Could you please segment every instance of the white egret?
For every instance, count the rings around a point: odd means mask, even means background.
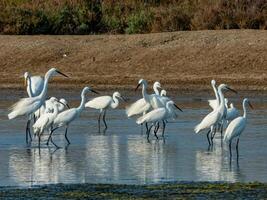
[[[100,120],[102,112],[104,112],[103,116],[103,120],[105,127],[105,131],[107,128],[107,126],[105,118],[107,109],[111,108],[114,109],[118,107],[119,103],[118,97],[119,98],[125,101],[126,101],[124,97],[118,92],[114,92],[112,97],[110,96],[102,96],[94,98],[89,101],[85,104],[85,107],[96,109],[101,111],[100,112],[98,119],[98,123],[99,131],[100,133]]]
[[[9,119],[13,119],[19,116],[21,116],[26,115],[28,119],[26,129],[26,141],[28,144],[28,133],[31,139],[30,126],[30,120],[29,116],[37,110],[42,106],[46,98],[47,90],[48,86],[48,82],[51,77],[58,74],[68,77],[68,76],[62,73],[55,68],[51,68],[45,75],[45,77],[44,86],[42,91],[38,96],[34,97],[23,98],[21,99],[10,108],[11,112],[7,115]]]
[[[40,76],[30,76],[32,75],[28,72],[25,72],[24,74],[25,82],[26,86],[27,84],[27,92],[29,97],[33,97],[37,96],[42,92],[44,84],[44,78]]]
[[[149,133],[152,127],[153,126],[157,129],[154,132],[156,138],[158,139],[158,138],[156,134],[158,127],[156,128],[156,123],[158,123],[161,121],[163,121],[163,131],[162,135],[164,135],[165,128],[165,124],[164,120],[166,120],[173,117],[174,111],[172,108],[172,106],[174,106],[182,112],[182,110],[172,101],[168,101],[170,102],[167,102],[166,106],[162,108],[158,108],[153,110],[146,114],[138,118],[136,121],[137,124],[150,123],[152,123],[152,126],[149,127],[147,134],[149,139]]]
[[[37,134],[38,138],[38,145],[40,148],[40,140],[41,136],[46,129],[50,129],[54,120],[57,116],[59,111],[59,107],[63,107],[64,109],[65,104],[64,104],[56,99],[58,98],[52,97],[51,96],[50,101],[52,105],[52,110],[49,110],[49,112],[47,112],[40,116],[36,122],[34,123],[33,128],[34,133]]]
[[[247,103],[253,110],[253,108],[250,102],[246,97],[243,101],[243,112],[244,110],[243,116],[238,117],[231,121],[226,130],[224,137],[224,141],[228,141],[229,143],[230,158],[232,156],[231,145],[232,140],[236,137],[237,137],[236,149],[237,153],[237,157],[239,156],[238,147],[240,135],[241,135],[245,128],[247,119],[247,108],[246,110]]]
[[[225,108],[224,96],[222,92],[222,90],[229,90],[235,92],[233,93],[237,93],[236,91],[230,88],[225,84],[221,84],[218,88],[218,92],[220,100],[220,104],[219,107],[214,110],[205,117],[194,129],[196,133],[198,133],[203,130],[206,129],[210,129],[207,134],[207,137],[209,145],[211,145],[209,137],[209,134],[213,132],[215,127],[221,120],[224,114],[224,106]]]
[[[142,94],[143,98],[140,99],[135,102],[128,107],[126,109],[126,113],[128,117],[133,117],[131,116],[137,115],[144,114],[151,109],[151,107],[147,92],[146,91],[147,87],[147,83],[145,80],[141,79],[140,81],[139,79],[139,83],[136,89],[134,90],[136,91],[138,87],[142,84],[143,84],[142,90]],[[153,86],[154,91],[156,95],[159,94],[158,88],[161,88],[161,86],[159,82],[155,82]]]
[[[51,132],[47,141],[47,145],[48,145],[51,138],[51,142],[57,147],[59,147],[53,142],[52,137],[52,133],[57,129],[64,126],[66,127],[65,132],[65,138],[67,141],[69,145],[70,143],[70,142],[67,136],[68,126],[69,128],[70,123],[79,117],[81,113],[85,106],[86,97],[85,99],[85,97],[86,93],[90,91],[95,93],[97,94],[99,93],[95,91],[89,87],[84,87],[81,93],[81,102],[79,106],[79,107],[66,110],[58,114],[56,118],[53,123],[53,128]]]

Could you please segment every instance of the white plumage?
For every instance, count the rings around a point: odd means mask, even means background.
[[[243,116],[238,117],[231,121],[226,130],[224,137],[224,141],[228,141],[229,143],[230,157],[232,156],[231,147],[231,143],[233,139],[237,137],[238,138],[237,141],[236,146],[237,154],[237,158],[239,155],[238,150],[239,138],[242,133],[244,130],[246,126],[247,118],[247,110],[246,108],[247,104],[252,108],[253,108],[248,99],[246,97],[243,101],[243,109],[244,111]]]
[[[230,121],[234,119],[239,116],[239,112],[234,106],[232,102],[230,105],[230,108],[227,108],[227,112],[225,120],[226,119],[228,121]]]
[[[119,98],[123,100],[125,100],[124,99],[119,92],[114,92],[112,97],[110,96],[102,96],[94,98],[89,101],[85,104],[85,107],[96,109],[100,110],[100,113],[98,119],[98,123],[99,131],[100,133],[100,120],[102,112],[104,111],[103,120],[103,121],[105,125],[105,129],[107,129],[107,125],[105,120],[106,112],[107,109],[110,108],[114,109],[118,107],[119,103],[118,97]]]
[[[94,90],[88,87],[84,87],[81,93],[81,102],[79,106],[79,107],[66,110],[58,114],[53,123],[53,128],[54,128],[51,132],[47,142],[47,146],[49,143],[50,137],[52,142],[55,146],[56,146],[53,142],[51,137],[54,130],[55,130],[61,127],[66,126],[65,135],[65,137],[68,143],[70,144],[69,140],[67,137],[67,132],[69,124],[73,121],[79,117],[85,106],[85,101],[86,101],[85,97],[86,93],[90,91],[96,93]]]
[[[40,76],[31,76],[29,72],[25,72],[24,75],[25,81],[27,84],[27,92],[29,97],[33,97],[37,96],[42,92],[44,85],[44,78]]]

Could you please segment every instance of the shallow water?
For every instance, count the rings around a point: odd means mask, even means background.
[[[29,147],[25,143],[25,118],[21,117],[14,120],[8,121],[6,116],[8,107],[17,99],[25,94],[11,91],[1,95],[0,106],[0,186],[18,186],[27,187],[36,185],[56,183],[108,183],[145,184],[172,181],[218,181],[241,182],[256,181],[267,182],[267,126],[267,102],[265,96],[256,97],[247,93],[254,105],[255,109],[249,111],[247,127],[240,140],[240,156],[237,163],[234,147],[232,161],[230,162],[227,145],[221,143],[219,134],[215,137],[213,149],[208,149],[206,134],[194,134],[193,128],[210,110],[205,100],[212,95],[199,95],[195,94],[185,95],[175,98],[178,105],[183,108],[184,112],[179,114],[178,119],[167,124],[165,142],[161,137],[158,141],[151,135],[150,142],[147,141],[145,133],[141,134],[141,128],[135,124],[134,119],[127,119],[123,108],[125,104],[118,109],[108,111],[107,116],[108,130],[104,133],[98,133],[97,120],[98,112],[91,110],[86,110],[79,119],[72,124],[69,131],[69,137],[72,145],[67,146],[64,137],[64,128],[55,132],[54,141],[63,148],[56,150],[52,145],[47,147],[45,143],[47,136],[43,137],[41,149],[38,149],[36,138]],[[61,93],[69,101],[71,106],[77,105],[79,100],[78,91]],[[240,95],[229,98],[240,108],[240,100],[245,95]],[[130,95],[130,103],[139,97]]]

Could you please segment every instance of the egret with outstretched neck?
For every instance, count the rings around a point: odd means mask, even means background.
[[[50,139],[52,143],[58,148],[58,146],[53,142],[52,137],[53,132],[57,129],[61,127],[66,127],[65,132],[65,138],[67,141],[69,145],[70,143],[70,142],[67,136],[68,128],[71,122],[78,118],[85,107],[86,98],[85,97],[86,93],[90,91],[97,94],[99,93],[95,91],[89,87],[86,87],[82,90],[81,95],[81,102],[79,106],[79,107],[66,110],[58,114],[56,118],[53,123],[53,128],[50,133],[49,137],[47,141],[47,144],[48,146]]]
[[[8,118],[11,119],[13,119],[19,116],[21,116],[26,115],[28,120],[27,122],[26,131],[26,143],[28,143],[28,133],[30,137],[31,140],[30,125],[30,115],[32,114],[42,106],[45,101],[47,92],[48,84],[49,79],[53,76],[58,74],[68,77],[68,76],[59,71],[55,68],[51,68],[45,75],[44,87],[43,87],[42,91],[38,96],[34,97],[23,98],[21,99],[10,108],[11,112],[8,114]]]
[[[243,112],[244,110],[243,116],[238,117],[231,121],[226,130],[224,137],[224,141],[230,142],[229,143],[230,158],[231,156],[232,158],[231,144],[233,139],[237,137],[236,147],[237,157],[237,158],[239,157],[239,153],[238,146],[240,137],[246,126],[247,120],[247,110],[246,106],[249,105],[253,110],[253,108],[250,102],[246,97],[243,101]]]

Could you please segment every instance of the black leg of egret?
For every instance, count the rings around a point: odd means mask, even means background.
[[[239,143],[239,139],[238,137],[236,145],[237,159],[239,158],[239,151],[238,147]]]
[[[40,150],[40,139],[41,141],[40,137],[41,137],[39,133],[38,135],[38,147]]]
[[[163,126],[162,137],[164,137],[165,130],[166,124],[163,119]]]
[[[25,134],[26,137],[26,144],[28,144],[28,122],[27,120],[26,129],[26,133],[25,131],[26,135]]]
[[[157,139],[158,141],[157,130],[158,128],[157,127],[159,126],[159,122],[158,121],[156,126],[154,126],[154,135]]]
[[[49,142],[52,138],[52,134],[55,130],[59,128],[60,127],[55,127],[57,128],[51,129],[51,131],[47,140],[46,146],[47,145],[49,145]]]
[[[147,131],[147,140],[149,140],[149,137],[151,129],[153,126],[152,124],[149,129]]]
[[[105,118],[106,114],[106,110],[105,109],[103,117],[103,120],[105,127],[106,130],[108,128],[106,122]]]
[[[68,127],[67,125],[65,132],[65,138],[67,141],[69,145],[70,143],[70,142],[67,136]]]
[[[102,112],[100,112],[98,119],[98,131],[100,134],[100,121]]]
[[[146,121],[145,126],[146,126],[146,130],[148,133],[148,123]]]
[[[51,136],[51,140],[50,138],[52,144],[58,149],[60,147],[56,145],[53,140]]]
[[[229,142],[229,148],[230,156],[230,160],[232,158],[232,154],[231,145],[231,139]]]
[[[209,135],[211,131],[210,129],[207,133],[207,139],[210,147],[210,144],[211,146]]]
[[[159,129],[160,124],[159,123],[158,121],[154,131],[155,132],[157,133]]]
[[[221,129],[221,140],[223,140],[223,124],[222,122]]]

